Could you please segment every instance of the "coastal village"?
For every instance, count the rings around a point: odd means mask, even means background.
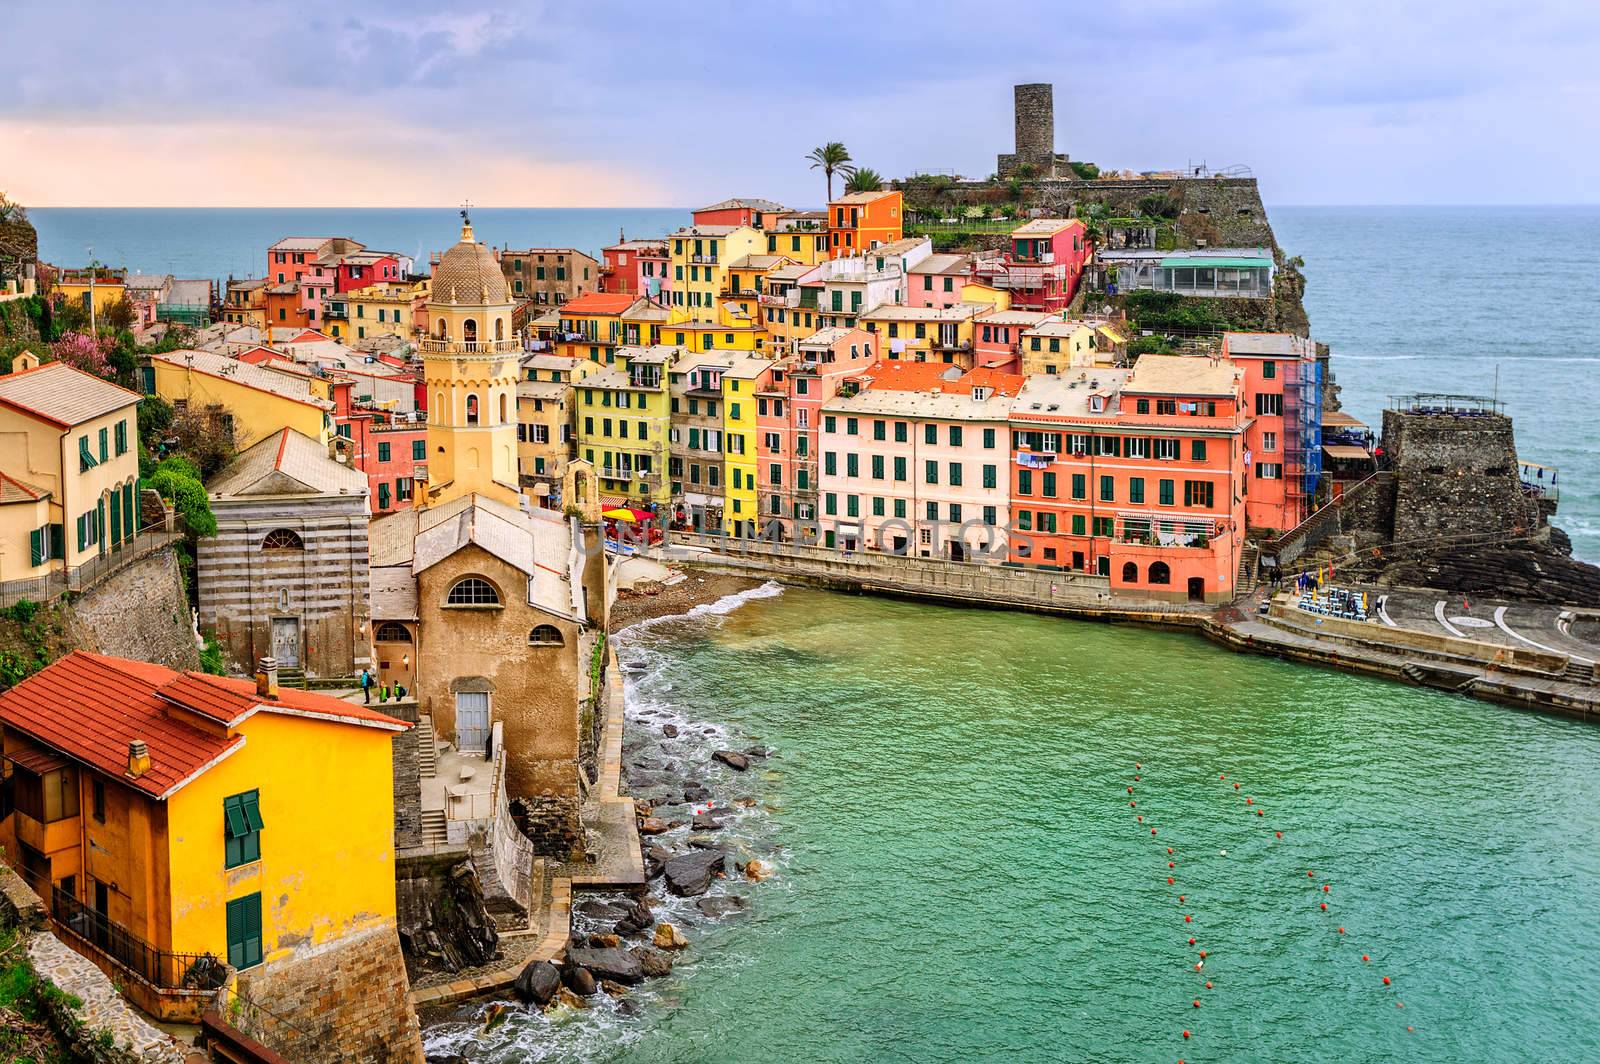
[[[625,731],[623,626],[767,581],[1196,630],[1223,645],[1590,719],[1596,711],[1600,571],[1575,560],[1556,526],[1558,471],[1520,459],[1505,410],[1491,397],[1397,396],[1375,430],[1340,408],[1330,352],[1308,333],[1299,263],[1278,247],[1249,173],[1104,171],[1056,152],[1051,86],[1018,85],[1014,93],[1015,142],[984,181],[921,173],[890,182],[830,143],[813,152],[823,210],[734,195],[693,210],[669,233],[623,233],[604,248],[512,247],[462,209],[425,260],[361,243],[361,234],[289,234],[257,250],[258,276],[222,280],[151,276],[96,262],[46,263],[20,206],[0,215],[0,792],[0,928],[24,941],[33,973],[69,994],[28,1022],[101,1060],[420,1061],[429,1012],[483,1001],[492,1026],[509,1006],[581,1009],[666,973],[693,941],[652,903],[671,895],[721,918],[748,904],[725,883],[760,884],[769,864],[716,843],[725,817],[751,799],[738,782],[772,750],[732,746],[667,781]]]

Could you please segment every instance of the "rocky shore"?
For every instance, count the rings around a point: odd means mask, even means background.
[[[677,582],[642,581],[629,588],[619,588],[617,599],[610,609],[610,630],[617,631],[646,620],[685,614],[696,606],[712,604],[725,597],[753,589],[761,585],[762,581],[745,577],[706,573],[686,572]]]

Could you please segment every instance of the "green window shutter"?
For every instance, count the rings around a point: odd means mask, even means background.
[[[248,833],[249,829],[248,823],[243,809],[242,796],[233,796],[224,798],[224,811],[226,832],[229,838],[238,838]]]
[[[119,421],[115,427],[115,444],[116,454],[120,455],[126,452],[127,448],[127,425],[126,421]]]
[[[88,436],[82,436],[80,440],[80,472],[86,471],[91,468],[95,467],[98,463],[91,452]]]
[[[413,460],[420,461],[426,459],[426,444],[425,439],[419,439],[412,442],[412,452]]]
[[[262,955],[261,898],[259,892],[228,902],[226,908],[226,924],[228,936],[228,959],[231,966],[242,970],[261,964]]]
[[[123,495],[124,523],[125,534],[130,540],[136,535],[138,526],[135,515],[135,486],[130,483],[124,486]]]
[[[107,428],[103,427],[98,430],[98,444],[99,460],[103,462],[108,460],[110,456],[109,449],[109,433]]]
[[[77,550],[81,552],[85,550],[87,545],[87,526],[86,519],[88,514],[80,515],[76,520],[77,542]]]
[[[378,457],[379,461],[386,462],[391,460],[391,445],[387,442],[380,442],[378,445]]]
[[[983,487],[992,489],[997,487],[997,466],[990,464],[983,465]]]
[[[117,499],[113,499],[110,509],[111,541],[119,544],[121,540],[121,507]]]
[[[65,544],[64,523],[54,523],[49,526],[50,530],[50,557],[54,560],[64,560],[65,552]]]
[[[259,810],[259,791],[250,791],[241,796],[241,803],[246,820],[252,832],[260,832],[264,827],[264,822]]]
[[[378,503],[380,509],[387,509],[390,501],[390,491],[388,483],[384,482],[379,482]]]
[[[31,565],[37,567],[45,561],[45,545],[43,541],[44,529],[35,529],[30,531],[30,553]]]
[[[1072,534],[1081,536],[1085,534],[1085,517],[1081,514],[1074,514],[1072,517]]]

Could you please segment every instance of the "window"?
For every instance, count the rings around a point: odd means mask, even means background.
[[[883,480],[885,476],[885,470],[884,457],[881,455],[871,455],[871,475],[873,479],[879,480]]]
[[[123,420],[117,423],[115,427],[115,453],[120,456],[128,451],[127,421]]]
[[[1032,483],[1032,471],[1024,468],[1017,471],[1017,494],[1021,496],[1031,496],[1033,492]]]
[[[1259,479],[1268,480],[1282,479],[1282,463],[1257,463],[1255,467],[1256,474]]]
[[[907,442],[908,429],[907,428],[907,423],[903,422],[896,422],[894,428],[894,437],[896,442],[901,443]]]
[[[484,579],[476,577],[467,577],[457,582],[448,592],[445,604],[451,606],[477,606],[500,605],[500,597],[494,586]]]
[[[1211,508],[1214,503],[1214,495],[1213,484],[1208,481],[1185,480],[1184,505],[1205,508]]]
[[[953,425],[949,427],[949,444],[953,447],[958,447],[962,446],[962,427]]]
[[[376,629],[375,642],[411,642],[410,632],[401,624],[394,622],[385,622]]]
[[[899,481],[906,481],[908,477],[907,470],[907,459],[902,456],[898,456],[894,458],[893,471],[894,469],[894,480]]]
[[[983,431],[983,447],[986,449],[994,449],[996,446],[996,430],[993,428],[985,428]]]
[[[417,439],[412,442],[412,458],[416,461],[422,461],[426,459],[426,443],[425,439]]]
[[[930,460],[925,461],[925,481],[929,484],[938,484],[938,461]]]
[[[1110,502],[1115,501],[1115,493],[1114,489],[1115,481],[1114,476],[1110,475],[1100,475],[1100,491],[1099,495],[1100,501]]]
[[[260,834],[264,825],[259,809],[259,790],[252,790],[223,799],[225,838],[225,868],[233,868],[260,860]]]
[[[470,425],[474,425],[479,423],[479,404],[477,394],[468,394],[466,404],[466,423]]]
[[[997,487],[997,478],[998,470],[997,466],[991,464],[987,464],[982,467],[982,483],[984,488],[992,489]]]
[[[1276,378],[1276,362],[1271,360],[1262,362],[1262,375],[1264,379],[1271,380]]]
[[[1148,571],[1148,583],[1155,585],[1170,585],[1170,569],[1167,563],[1158,561],[1151,564]]]
[[[1073,514],[1071,520],[1071,531],[1073,535],[1083,536],[1086,532],[1086,520],[1084,514]]]
[[[1178,460],[1180,452],[1180,441],[1175,439],[1155,438],[1154,443],[1155,459],[1160,460]]]
[[[1256,416],[1282,416],[1282,393],[1257,393],[1256,398]]]
[[[1128,490],[1129,494],[1128,502],[1133,503],[1141,504],[1145,502],[1144,478],[1140,477],[1131,477],[1129,480]]]
[[[565,643],[561,632],[557,627],[547,624],[542,624],[534,627],[529,634],[528,643],[532,646],[560,646]]]
[[[1191,460],[1198,462],[1206,461],[1206,441],[1202,439],[1195,439],[1191,441]]]
[[[949,462],[948,483],[952,486],[961,486],[963,482],[963,475],[962,464],[957,462]]]
[[[1174,503],[1174,488],[1175,482],[1170,479],[1161,479],[1158,483],[1158,493],[1159,505],[1166,506],[1172,506]]]
[[[378,460],[381,462],[387,462],[391,460],[391,444],[388,442],[379,442],[378,447]]]
[[[1114,519],[1109,517],[1095,517],[1093,521],[1093,534],[1098,537],[1108,538],[1112,536],[1114,531]]]
[[[80,472],[85,472],[99,464],[92,454],[88,435],[79,438],[80,445],[79,452]]]
[[[1130,561],[1124,564],[1122,568],[1122,582],[1129,584],[1138,584],[1138,568],[1137,563]]]
[[[1272,453],[1277,451],[1278,433],[1271,431],[1264,431],[1262,435],[1262,448],[1263,452]]]
[[[229,901],[226,905],[226,925],[229,965],[240,970],[250,968],[260,964],[262,959],[261,896],[259,892]]]
[[[924,438],[924,442],[931,445],[937,443],[937,426],[932,423],[925,425]]]
[[[304,545],[301,536],[292,530],[281,528],[269,532],[263,541],[262,550],[304,550]]]
[[[1071,481],[1071,498],[1079,500],[1087,499],[1086,475],[1081,473],[1073,473]]]

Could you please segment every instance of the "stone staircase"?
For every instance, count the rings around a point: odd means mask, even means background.
[[[417,726],[418,758],[419,777],[424,778],[432,778],[436,776],[437,764],[437,746],[430,715],[422,715]]]
[[[1238,571],[1236,575],[1235,592],[1236,596],[1247,595],[1254,591],[1257,581],[1257,562],[1259,555],[1259,548],[1254,543],[1246,543],[1241,550]]]
[[[1569,659],[1564,670],[1564,677],[1572,682],[1593,685],[1596,681],[1596,669],[1594,665],[1581,662],[1574,659]]]
[[[424,810],[421,814],[421,842],[426,846],[445,845],[448,841],[446,818],[444,810]]]
[[[280,667],[278,671],[278,680],[280,688],[284,687],[307,690],[307,679],[303,669]]]

